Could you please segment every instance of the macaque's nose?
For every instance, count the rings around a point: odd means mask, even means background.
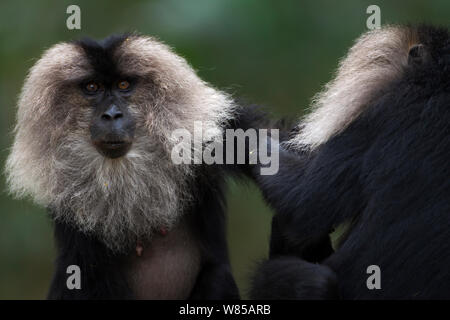
[[[101,119],[104,121],[114,121],[122,118],[123,116],[123,114],[121,110],[114,104],[113,104],[101,115]]]

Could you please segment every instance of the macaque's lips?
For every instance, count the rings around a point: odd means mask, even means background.
[[[124,141],[106,141],[102,142],[103,147],[110,149],[116,149],[121,148],[127,143]]]
[[[110,158],[118,158],[124,156],[129,151],[132,144],[133,143],[129,140],[98,140],[93,142],[99,152],[104,156]]]

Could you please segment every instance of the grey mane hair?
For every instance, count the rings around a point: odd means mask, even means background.
[[[327,141],[333,136],[343,131],[353,120],[357,118],[370,102],[388,88],[390,83],[401,76],[407,63],[409,48],[416,43],[417,36],[412,28],[396,26],[387,26],[379,30],[370,31],[362,35],[351,48],[345,58],[340,62],[335,78],[325,85],[324,89],[313,98],[311,112],[300,121],[299,133],[286,143],[295,148],[305,150],[313,150]]]
[[[201,121],[207,133],[202,139],[202,143],[221,138],[223,124],[230,119],[234,109],[233,101],[228,95],[213,88],[199,78],[185,60],[177,55],[167,46],[149,37],[133,35],[121,44],[114,54],[119,68],[147,79],[154,85],[154,90],[137,90],[130,105],[131,112],[137,117],[136,139],[127,155],[118,159],[109,159],[100,155],[90,141],[89,128],[91,114],[88,109],[79,107],[86,101],[63,85],[87,75],[91,70],[83,51],[80,47],[72,43],[57,44],[45,52],[41,59],[31,68],[19,98],[14,142],[6,164],[6,172],[10,192],[18,198],[31,197],[35,202],[52,210],[54,219],[72,224],[82,231],[93,233],[114,251],[123,251],[133,245],[137,239],[150,239],[153,233],[160,228],[172,228],[178,221],[184,210],[191,200],[192,190],[187,190],[187,183],[196,176],[190,165],[174,165],[169,157],[175,142],[171,136],[173,130],[183,128],[193,132],[194,121]],[[191,149],[191,145],[187,143],[183,147]]]

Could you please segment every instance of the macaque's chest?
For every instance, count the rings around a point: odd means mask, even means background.
[[[138,246],[136,252],[133,256],[128,272],[128,277],[134,294],[137,299],[184,299],[188,298],[197,278],[200,269],[201,261],[201,255],[199,245],[187,222],[183,221],[165,235],[157,235],[152,239],[151,243],[145,244],[142,247]]]

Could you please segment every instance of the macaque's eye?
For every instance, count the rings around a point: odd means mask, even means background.
[[[124,80],[123,80],[121,81],[120,81],[117,85],[120,90],[124,90],[125,91],[129,89],[130,87],[130,83],[128,81]]]
[[[98,83],[94,82],[90,82],[85,85],[85,89],[87,93],[92,94],[97,93],[100,87],[100,85]]]

